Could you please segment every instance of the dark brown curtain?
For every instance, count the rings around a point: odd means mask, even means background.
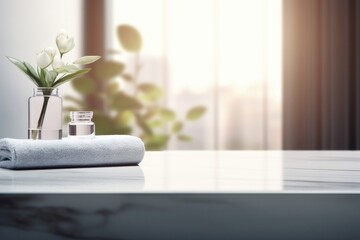
[[[283,0],[283,7],[283,118],[283,146],[285,150],[337,149],[342,150],[351,149],[360,149],[360,37],[360,1],[352,0]]]
[[[83,31],[84,41],[84,55],[98,55],[103,57],[91,66],[94,68],[98,65],[104,60],[105,54],[105,0],[84,0],[83,3],[84,8],[83,19],[83,25],[84,33]],[[104,107],[103,101],[96,96],[98,95],[86,95],[86,101],[89,106],[91,110],[97,110],[101,111]],[[96,80],[97,88],[104,88],[104,82],[100,79],[96,79],[92,70],[88,75],[91,76]]]

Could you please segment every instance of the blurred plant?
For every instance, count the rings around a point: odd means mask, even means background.
[[[97,56],[85,56],[76,60],[71,64],[65,63],[62,59],[63,55],[73,49],[75,45],[74,42],[74,38],[70,36],[63,30],[60,30],[56,38],[56,45],[57,45],[60,57],[58,57],[55,48],[51,47],[45,48],[44,50],[37,54],[36,58],[37,64],[36,71],[33,66],[28,63],[11,57],[7,57],[10,61],[29,77],[29,78],[37,87],[41,87],[44,94],[44,100],[37,126],[38,130],[42,128],[43,123],[49,99],[48,95],[50,95],[53,89],[69,81],[89,72],[91,68],[80,69],[76,64],[83,64],[83,65],[92,63],[96,61],[101,57]],[[32,138],[37,140],[37,134],[40,132],[34,132]]]
[[[188,111],[184,119],[179,119],[174,110],[167,108],[160,102],[163,95],[163,90],[154,84],[147,82],[139,82],[138,78],[141,68],[139,54],[142,44],[142,38],[137,29],[129,25],[120,25],[117,29],[117,33],[118,39],[124,50],[134,55],[134,70],[132,74],[124,70],[126,67],[124,63],[112,60],[99,62],[95,67],[92,75],[78,78],[72,82],[73,88],[83,96],[83,100],[68,96],[64,97],[76,105],[66,109],[72,111],[90,109],[94,111],[94,121],[96,125],[96,134],[137,134],[144,142],[147,150],[158,150],[166,148],[171,137],[175,137],[181,141],[191,141],[191,137],[182,133],[183,128],[186,121],[194,121],[200,118],[205,112],[206,108],[202,106],[195,106]],[[119,54],[119,51],[109,51],[113,54]],[[114,79],[120,79],[121,86]]]

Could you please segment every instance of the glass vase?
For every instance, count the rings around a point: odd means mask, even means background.
[[[29,98],[28,103],[28,138],[31,139],[45,140],[62,139],[62,98],[58,94],[58,89],[56,88],[43,87],[33,88],[33,96]]]

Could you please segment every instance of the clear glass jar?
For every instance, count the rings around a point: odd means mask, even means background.
[[[62,98],[58,94],[58,88],[40,87],[33,89],[33,96],[28,99],[28,138],[31,139],[45,139],[43,140],[62,139]]]
[[[93,138],[95,135],[95,125],[91,120],[93,116],[93,112],[89,111],[76,111],[74,112],[70,112],[70,116],[71,120],[68,125],[68,137],[71,138]]]

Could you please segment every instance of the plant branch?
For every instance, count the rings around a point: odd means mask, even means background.
[[[40,132],[42,129],[45,116],[48,103],[50,96],[44,96],[44,100],[40,115],[38,121],[37,127],[37,131],[32,132],[32,139],[39,139],[40,137]]]

